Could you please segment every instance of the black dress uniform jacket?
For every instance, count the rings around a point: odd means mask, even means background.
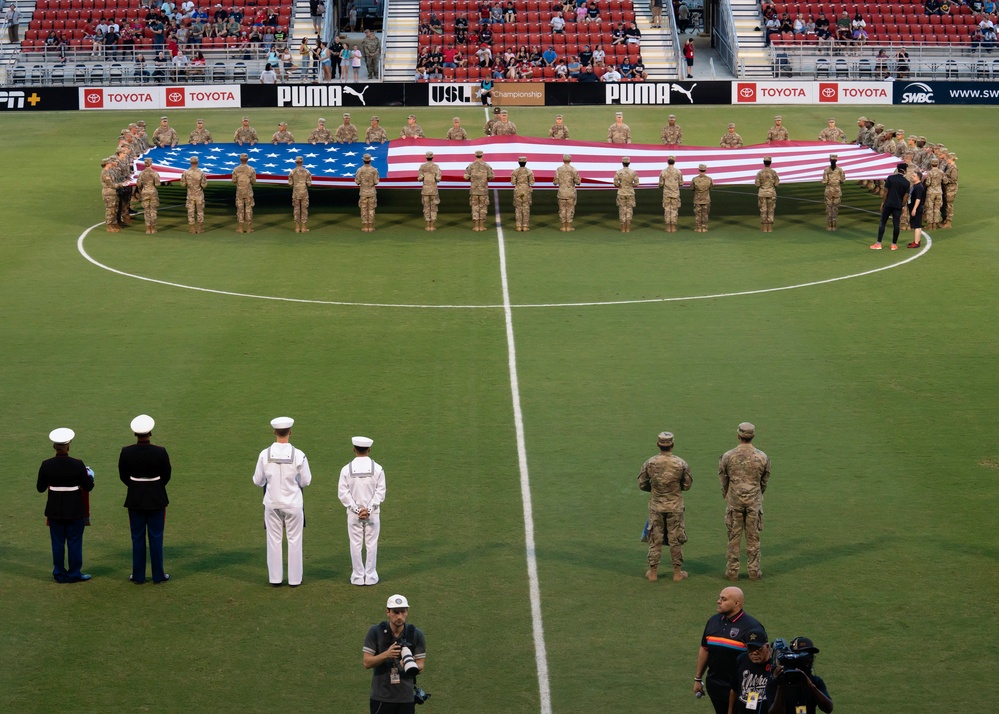
[[[122,448],[118,463],[119,477],[128,489],[124,506],[131,510],[158,510],[166,507],[169,502],[166,491],[166,485],[170,480],[172,469],[168,454],[164,447],[153,445],[146,441]]]
[[[82,496],[83,491],[91,491],[94,487],[94,482],[87,472],[83,461],[64,455],[58,455],[42,462],[40,467],[36,486],[39,493],[43,493],[51,486],[59,488],[77,488],[70,491],[49,491],[44,515],[50,519],[71,520],[87,517]]]

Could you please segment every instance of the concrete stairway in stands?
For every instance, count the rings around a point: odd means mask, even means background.
[[[668,12],[663,12],[661,29],[651,28],[652,16],[649,4],[643,0],[635,0],[634,5],[636,23],[641,33],[641,55],[647,71],[649,80],[675,80],[679,78],[678,51],[673,42],[672,28]]]
[[[383,80],[388,81],[413,81],[418,48],[419,12],[420,0],[389,0],[383,35]]]
[[[762,19],[758,3],[750,0],[732,0],[730,4],[739,47],[738,54],[740,63],[744,68],[744,77],[757,79],[772,78],[773,74],[768,48],[764,46],[764,36],[762,32],[755,29],[761,27]]]

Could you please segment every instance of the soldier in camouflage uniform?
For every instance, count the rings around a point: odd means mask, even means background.
[[[557,195],[561,225],[560,231],[574,231],[572,226],[577,197],[576,187],[581,184],[581,178],[579,173],[571,164],[571,155],[565,154],[563,158],[563,165],[556,170],[553,179],[553,185],[558,186]]]
[[[238,226],[237,233],[252,233],[252,222],[254,202],[253,185],[256,181],[256,171],[248,165],[248,155],[244,153],[240,155],[240,164],[232,172],[232,183],[236,184],[236,206]]]
[[[735,131],[735,123],[729,123],[727,133],[722,136],[720,140],[720,147],[729,149],[740,148],[744,145],[742,137]]]
[[[758,187],[758,206],[760,211],[761,231],[766,232],[771,232],[774,219],[774,212],[776,201],[776,188],[780,182],[777,172],[771,168],[772,158],[766,155],[763,159],[764,168],[757,173],[754,184]]]
[[[118,186],[116,193],[117,199],[115,211],[116,215],[116,223],[122,226],[129,226],[133,224],[133,220],[130,214],[130,204],[134,189],[128,184],[132,174],[130,152],[126,145],[120,144],[115,153],[109,159],[108,167],[111,172],[114,181]]]
[[[107,232],[114,233],[121,232],[117,221],[118,199],[117,189],[122,185],[116,180],[115,171],[110,158],[101,161],[101,173],[102,195],[105,205],[105,220]]]
[[[381,46],[379,41],[372,30],[365,30],[365,38],[360,42],[360,47],[365,61],[368,79],[377,79],[379,75],[379,65]]]
[[[419,168],[417,178],[422,184],[421,195],[424,216],[426,225],[425,231],[436,231],[436,221],[440,200],[439,195],[438,184],[441,180],[442,176],[440,168],[433,160],[434,154],[431,150],[425,154],[427,160]]]
[[[938,227],[945,229],[951,228],[954,211],[954,204],[958,190],[958,169],[956,165],[957,156],[953,153],[949,152],[946,154],[947,164],[943,170],[947,180],[944,187],[944,202],[945,222]]]
[[[272,135],[272,143],[275,145],[282,143],[291,144],[295,142],[293,135],[287,130],[287,122],[280,122],[278,131]]]
[[[631,144],[631,132],[629,126],[623,123],[623,112],[616,112],[615,117],[615,123],[608,128],[607,135],[607,142],[614,144]]]
[[[564,119],[562,113],[555,116],[555,123],[550,128],[548,136],[549,138],[560,139],[569,139],[569,129],[564,123]]]
[[[375,211],[377,204],[376,187],[379,181],[378,170],[371,166],[372,158],[370,154],[363,154],[364,165],[356,171],[355,182],[360,188],[359,206],[361,210],[362,226],[362,232],[374,232],[374,225]]]
[[[842,129],[836,127],[836,123],[834,118],[830,118],[827,123],[827,127],[821,131],[818,137],[818,141],[835,142],[840,143],[845,142],[846,136]]]
[[[379,124],[380,119],[376,114],[370,118],[370,126],[366,129],[365,140],[368,144],[377,143],[384,143],[388,141],[387,133]]]
[[[693,205],[695,220],[695,232],[707,232],[711,204],[710,191],[714,181],[706,174],[707,168],[706,164],[699,164],[698,168],[699,174],[691,180],[691,186],[693,190]]]
[[[234,142],[240,145],[247,143],[254,146],[258,141],[258,135],[254,128],[250,127],[248,117],[244,116],[241,121],[241,126],[234,132]]]
[[[638,478],[639,489],[650,493],[649,503],[648,568],[645,575],[649,581],[657,581],[664,537],[669,546],[673,570],[673,581],[678,582],[688,577],[688,573],[682,570],[683,561],[682,546],[687,540],[684,522],[684,505],[682,492],[691,489],[692,478],[688,464],[682,459],[672,453],[674,445],[674,435],[668,431],[658,434],[657,443],[660,453],[647,460],[643,465]]]
[[[500,120],[494,124],[492,131],[492,136],[507,136],[516,135],[517,131],[516,125],[510,121],[509,122],[508,111],[504,109],[500,112]]]
[[[356,126],[351,123],[349,113],[343,113],[343,124],[337,128],[334,138],[336,142],[341,144],[350,143],[354,143],[358,141],[358,132]]]
[[[768,130],[767,143],[772,143],[776,141],[789,141],[789,134],[786,128],[782,124],[782,116],[778,115],[774,117],[775,124]]]
[[[669,156],[667,162],[668,166],[661,173],[658,184],[663,191],[663,204],[666,232],[676,232],[680,205],[680,189],[683,184],[683,175],[675,166],[675,157]]]
[[[152,145],[160,147],[176,147],[179,142],[179,138],[176,131],[168,125],[168,117],[161,117],[160,126],[154,132],[152,138]]]
[[[189,143],[193,145],[202,144],[210,144],[213,140],[210,131],[204,128],[204,119],[198,119],[196,123],[196,128],[189,134]]]
[[[140,196],[142,204],[146,229],[146,234],[156,234],[157,210],[159,203],[157,187],[162,183],[158,174],[152,167],[152,159],[146,158],[144,162],[145,167],[136,179],[136,188]]]
[[[328,144],[333,141],[333,134],[327,129],[325,118],[319,118],[316,129],[312,130],[308,138],[308,142],[314,145],[318,143]]]
[[[896,129],[894,141],[895,148],[894,155],[898,158],[903,159],[907,150],[907,145],[905,139],[905,132],[901,129]]]
[[[204,173],[198,167],[199,157],[190,157],[190,168],[183,172],[179,182],[181,187],[186,187],[186,206],[190,233],[203,233],[204,211],[205,202],[204,195],[204,189],[207,185],[207,180]]]
[[[750,579],[757,580],[762,578],[760,563],[760,533],[763,529],[763,495],[767,487],[771,468],[770,459],[765,453],[755,448],[751,443],[755,435],[755,425],[744,421],[738,428],[739,445],[723,454],[719,463],[719,476],[722,493],[727,502],[726,521],[728,537],[726,577],[730,580],[738,580],[740,567],[740,554],[742,537],[745,532],[747,557]]]
[[[478,149],[475,153],[475,160],[465,168],[464,178],[470,181],[470,203],[473,222],[473,231],[486,231],[485,222],[489,204],[488,182],[494,178],[494,172],[491,166],[482,159],[483,151]]]
[[[292,200],[295,228],[296,233],[310,232],[307,226],[309,201],[309,188],[312,184],[312,175],[303,165],[303,156],[298,156],[295,160],[296,166],[289,174],[288,183],[292,188]]]
[[[493,112],[493,116],[487,120],[483,128],[485,136],[494,136],[494,127],[499,121],[500,112],[502,111],[500,107],[494,107]]]
[[[630,168],[630,157],[622,157],[622,168],[617,171],[614,176],[614,185],[618,188],[616,201],[619,211],[619,219],[621,226],[621,232],[630,232],[634,208],[636,204],[635,188],[641,184],[637,172]]]
[[[140,121],[136,123],[137,127],[136,134],[139,144],[140,152],[143,152],[151,148],[151,142],[146,130],[146,121]]]
[[[867,122],[867,117],[862,116],[857,119],[858,133],[856,139],[854,140],[854,144],[861,146],[865,145],[865,139],[867,132],[866,124]]]
[[[467,131],[460,125],[460,117],[455,116],[452,120],[452,127],[448,130],[445,138],[448,140],[457,141],[464,141],[468,139]]]
[[[516,231],[529,231],[530,211],[532,203],[532,189],[535,179],[533,171],[526,167],[528,157],[522,156],[518,158],[519,167],[513,170],[511,177],[511,183],[514,187],[513,202],[515,208],[516,226]]]
[[[679,146],[682,142],[683,135],[682,128],[676,124],[676,117],[673,113],[668,116],[668,124],[664,126],[661,132],[661,140],[664,145],[670,146],[674,145]]]
[[[401,138],[425,138],[422,128],[416,123],[416,116],[413,114],[409,114],[407,121],[407,125],[403,127],[400,134]]]
[[[842,184],[846,182],[845,171],[836,165],[838,157],[835,153],[829,156],[830,165],[823,170],[822,183],[825,187],[824,196],[826,209],[827,231],[833,231],[837,230],[838,213],[842,195]]]
[[[926,188],[926,203],[924,213],[927,219],[927,230],[935,230],[942,222],[943,188],[949,181],[944,173],[939,167],[939,159],[933,157],[930,161],[930,168],[925,177],[924,183]]]

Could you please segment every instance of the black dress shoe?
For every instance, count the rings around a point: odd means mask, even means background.
[[[300,587],[299,586],[303,583],[299,583],[297,584],[289,584],[289,587],[294,588]]]
[[[160,584],[166,582],[170,580],[170,575],[168,574],[164,574],[163,580],[159,581],[154,581],[154,584]]]
[[[281,583],[270,583],[270,586],[276,588],[282,587],[283,586],[283,582]]]
[[[145,580],[139,580],[135,579],[134,575],[129,575],[129,576],[128,580],[134,584],[139,585],[143,584]]]
[[[92,579],[92,576],[89,574],[82,574],[79,578],[67,580],[68,583],[86,582]]]

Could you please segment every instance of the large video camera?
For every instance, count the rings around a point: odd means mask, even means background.
[[[811,672],[814,661],[814,654],[810,652],[796,652],[792,651],[787,641],[781,637],[774,640],[772,651],[772,664],[782,666],[779,682],[789,686],[804,685],[807,677]]]

